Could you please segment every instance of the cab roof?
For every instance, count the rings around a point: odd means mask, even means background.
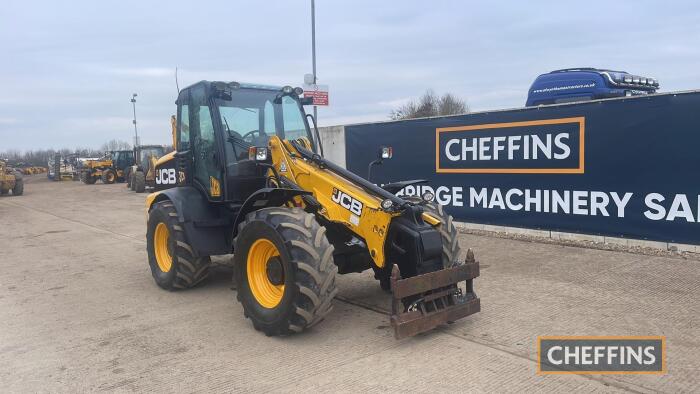
[[[250,83],[245,83],[234,81],[212,81],[202,80],[186,87],[183,90],[191,88],[201,84],[208,88],[213,84],[223,84],[230,85],[238,83],[241,88],[255,89],[262,90],[278,91],[283,88],[280,86],[269,85]]]

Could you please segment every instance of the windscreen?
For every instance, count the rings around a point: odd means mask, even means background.
[[[270,136],[276,135],[283,139],[293,140],[303,137],[313,140],[307,129],[302,110],[298,101],[291,96],[284,96],[275,103],[278,91],[249,89],[243,88],[233,91],[231,100],[217,99],[222,127],[228,139],[227,149],[227,159],[229,163],[248,158],[248,148],[252,146],[266,146]]]
[[[159,147],[154,147],[150,148],[142,148],[141,153],[141,160],[143,161],[147,160],[152,156],[156,158],[160,158],[163,154],[163,149]]]

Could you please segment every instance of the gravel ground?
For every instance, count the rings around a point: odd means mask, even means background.
[[[473,248],[483,270],[475,285],[483,306],[480,313],[420,336],[395,341],[387,317],[389,299],[369,272],[338,276],[339,295],[334,309],[323,322],[304,334],[285,338],[269,338],[255,331],[235,300],[230,269],[219,266],[200,288],[179,292],[166,292],[155,286],[146,261],[144,195],[130,192],[121,184],[88,186],[78,182],[48,182],[44,176],[29,177],[24,197],[0,197],[0,391],[5,392],[251,392],[534,392],[700,392],[700,340],[697,335],[700,321],[700,262],[683,254],[611,249],[607,246],[550,242],[540,239],[504,237],[473,232],[460,235],[461,246]],[[668,373],[664,375],[536,375],[536,338],[540,335],[666,335]],[[231,256],[216,260],[225,264]]]

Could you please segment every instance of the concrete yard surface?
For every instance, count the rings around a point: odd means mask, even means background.
[[[199,288],[172,293],[156,287],[146,259],[144,195],[128,191],[124,184],[86,185],[79,182],[51,182],[39,175],[28,178],[24,196],[0,196],[0,392],[81,392],[85,391],[192,392],[272,391],[277,392],[580,392],[700,392],[700,261],[681,257],[660,257],[465,234],[460,241],[463,248],[472,247],[483,269],[475,285],[483,306],[480,313],[420,336],[395,341],[386,312],[390,301],[369,272],[338,276],[339,295],[333,310],[323,322],[303,334],[282,338],[268,337],[254,330],[235,298],[229,267],[219,266]],[[667,374],[661,375],[536,375],[536,338],[541,335],[664,335],[667,339]]]

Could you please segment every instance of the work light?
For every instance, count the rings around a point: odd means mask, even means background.
[[[250,147],[249,150],[249,160],[263,161],[267,160],[268,156],[268,151],[266,147]]]
[[[433,193],[429,191],[424,192],[421,197],[425,202],[432,202],[435,197],[434,193]]]
[[[381,150],[381,158],[384,159],[391,159],[393,155],[393,151],[392,147],[382,147]]]
[[[390,210],[393,206],[393,202],[389,199],[386,199],[382,201],[381,204],[382,209],[386,211]]]
[[[282,92],[285,94],[291,94],[294,90],[295,89],[290,86],[285,86],[282,88]]]

